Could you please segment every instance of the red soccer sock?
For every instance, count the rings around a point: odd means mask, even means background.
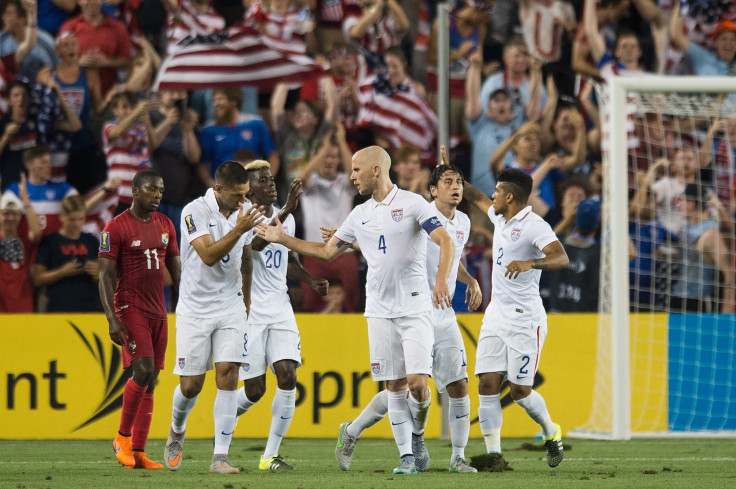
[[[137,415],[134,422],[132,432],[132,447],[133,451],[140,451],[144,453],[152,419],[152,415],[154,402],[154,395],[146,392],[142,397]]]
[[[119,433],[124,436],[130,436],[136,418],[144,395],[148,386],[141,386],[135,383],[131,377],[126,384],[123,393],[123,399],[119,429]]]

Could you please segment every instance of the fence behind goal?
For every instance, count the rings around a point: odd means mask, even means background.
[[[601,271],[596,377],[590,420],[570,432],[572,436],[619,439],[653,435],[736,436],[736,323],[734,313],[734,208],[734,162],[736,158],[736,84],[733,78],[640,76],[614,78],[610,86],[598,89],[603,127],[602,141],[604,170]]]

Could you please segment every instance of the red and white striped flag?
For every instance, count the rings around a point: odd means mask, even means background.
[[[188,37],[181,41],[172,55],[168,56],[162,64],[154,89],[165,90],[192,90],[208,88],[221,88],[237,86],[257,86],[271,90],[278,82],[291,82],[306,81],[326,75],[327,69],[305,54],[305,44],[296,40],[286,40],[266,35],[250,27],[241,24],[213,34]]]

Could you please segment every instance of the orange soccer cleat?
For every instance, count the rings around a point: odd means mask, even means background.
[[[136,461],[133,455],[131,441],[131,437],[118,434],[113,441],[113,448],[117,461],[121,464],[125,466],[131,467],[135,465]]]
[[[140,452],[136,451],[132,453],[135,460],[135,465],[129,468],[140,469],[163,469],[163,465],[150,460],[147,456],[145,452]]]

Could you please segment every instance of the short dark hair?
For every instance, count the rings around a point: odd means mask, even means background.
[[[236,102],[238,110],[240,110],[242,106],[243,102],[243,95],[240,87],[226,87],[222,88],[213,88],[213,96],[218,93],[222,93],[228,100]]]
[[[27,83],[23,81],[19,80],[15,79],[17,80],[12,80],[8,82],[6,90],[9,95],[13,88],[18,87],[22,87],[28,93],[30,93],[30,85]]]
[[[450,164],[451,165],[437,165],[431,172],[428,184],[428,188],[433,187],[437,187],[439,182],[442,178],[445,173],[456,173],[460,178],[464,180],[464,176],[462,170],[454,165]]]
[[[4,8],[2,9],[2,13],[4,13],[8,6],[12,5],[15,6],[17,14],[19,18],[27,19],[27,12],[20,0],[6,0]]]
[[[239,163],[235,161],[230,160],[223,163],[216,169],[215,176],[215,181],[226,189],[230,189],[238,185],[244,184],[248,182],[248,174],[244,167]]]
[[[151,169],[143,170],[136,173],[133,178],[132,183],[132,187],[139,188],[143,185],[145,181],[155,178],[162,178],[159,172],[155,170]]]
[[[400,46],[391,46],[385,50],[383,55],[385,60],[385,56],[393,56],[397,58],[402,64],[405,69],[408,67],[408,62],[405,54],[403,50]]]
[[[122,99],[126,100],[131,107],[135,106],[136,102],[136,98],[133,92],[128,91],[124,91],[114,94],[110,101],[110,105],[111,107],[118,103]]]
[[[504,184],[509,184],[506,188],[507,192],[512,194],[515,200],[523,205],[525,205],[531,193],[533,186],[533,179],[529,174],[519,169],[513,168],[508,168],[499,172],[497,176],[497,182]]]
[[[40,157],[50,154],[50,151],[48,147],[44,145],[38,145],[27,149],[23,153],[23,162],[26,164]]]

